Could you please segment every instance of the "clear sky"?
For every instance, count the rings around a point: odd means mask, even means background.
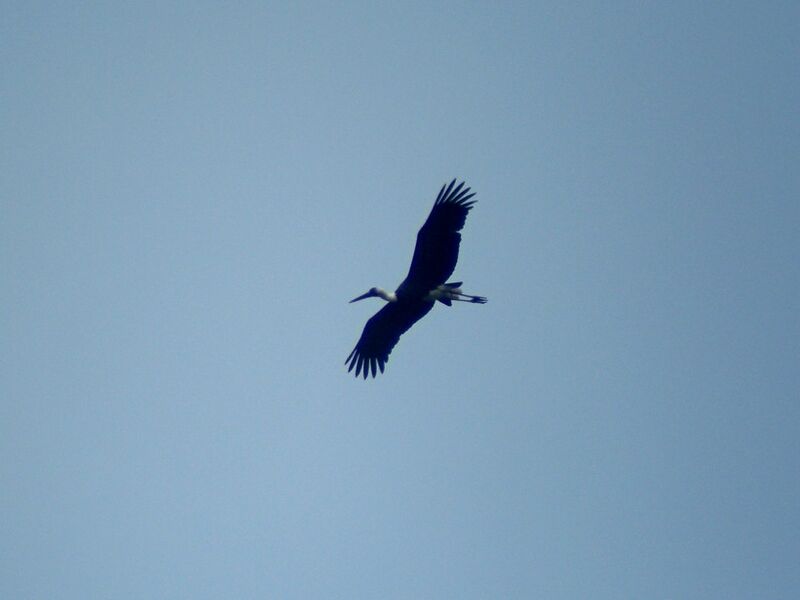
[[[800,598],[800,32],[797,2],[396,3],[59,3],[3,2],[0,35],[0,597],[17,599],[418,598]],[[489,304],[438,306],[401,339],[382,377],[365,382],[347,375],[343,363],[380,300],[346,303],[375,284],[392,290],[406,275],[416,233],[443,182],[460,177],[477,192],[454,277]]]

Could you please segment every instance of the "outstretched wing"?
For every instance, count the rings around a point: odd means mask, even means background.
[[[445,184],[440,191],[429,217],[418,233],[416,245],[408,275],[398,289],[413,294],[425,293],[444,283],[454,271],[457,262],[461,236],[460,232],[464,226],[467,215],[475,201],[469,201],[475,194],[470,192],[470,187],[463,189],[464,181],[455,187],[455,178],[449,185]]]
[[[388,360],[389,355],[401,336],[417,321],[430,311],[433,306],[433,302],[390,302],[367,321],[360,338],[353,350],[344,363],[349,364],[348,373],[355,367],[356,378],[363,370],[363,376],[366,380],[370,370],[375,378],[378,367],[383,374],[385,364]]]

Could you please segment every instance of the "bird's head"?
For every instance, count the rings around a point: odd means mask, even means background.
[[[379,297],[379,292],[377,287],[373,287],[364,294],[351,300],[350,303],[351,303],[368,298],[373,297]]]

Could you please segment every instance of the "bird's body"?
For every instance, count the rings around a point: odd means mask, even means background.
[[[455,180],[442,187],[430,215],[418,234],[414,253],[408,275],[393,294],[377,287],[350,302],[370,297],[380,297],[388,303],[368,321],[357,344],[344,363],[349,364],[348,372],[355,368],[355,377],[363,373],[365,380],[370,372],[374,378],[379,368],[382,373],[390,353],[402,334],[432,309],[437,300],[449,306],[455,301],[485,304],[486,298],[464,294],[461,290],[461,282],[445,283],[455,269],[461,237],[460,232],[475,201],[469,201],[475,194],[469,194],[470,188],[463,189],[464,182],[455,187]]]

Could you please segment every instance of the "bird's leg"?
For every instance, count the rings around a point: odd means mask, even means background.
[[[461,293],[457,295],[462,297],[452,296],[452,300],[456,301],[460,301],[474,303],[484,304],[487,302],[487,298],[479,296],[474,296]]]

